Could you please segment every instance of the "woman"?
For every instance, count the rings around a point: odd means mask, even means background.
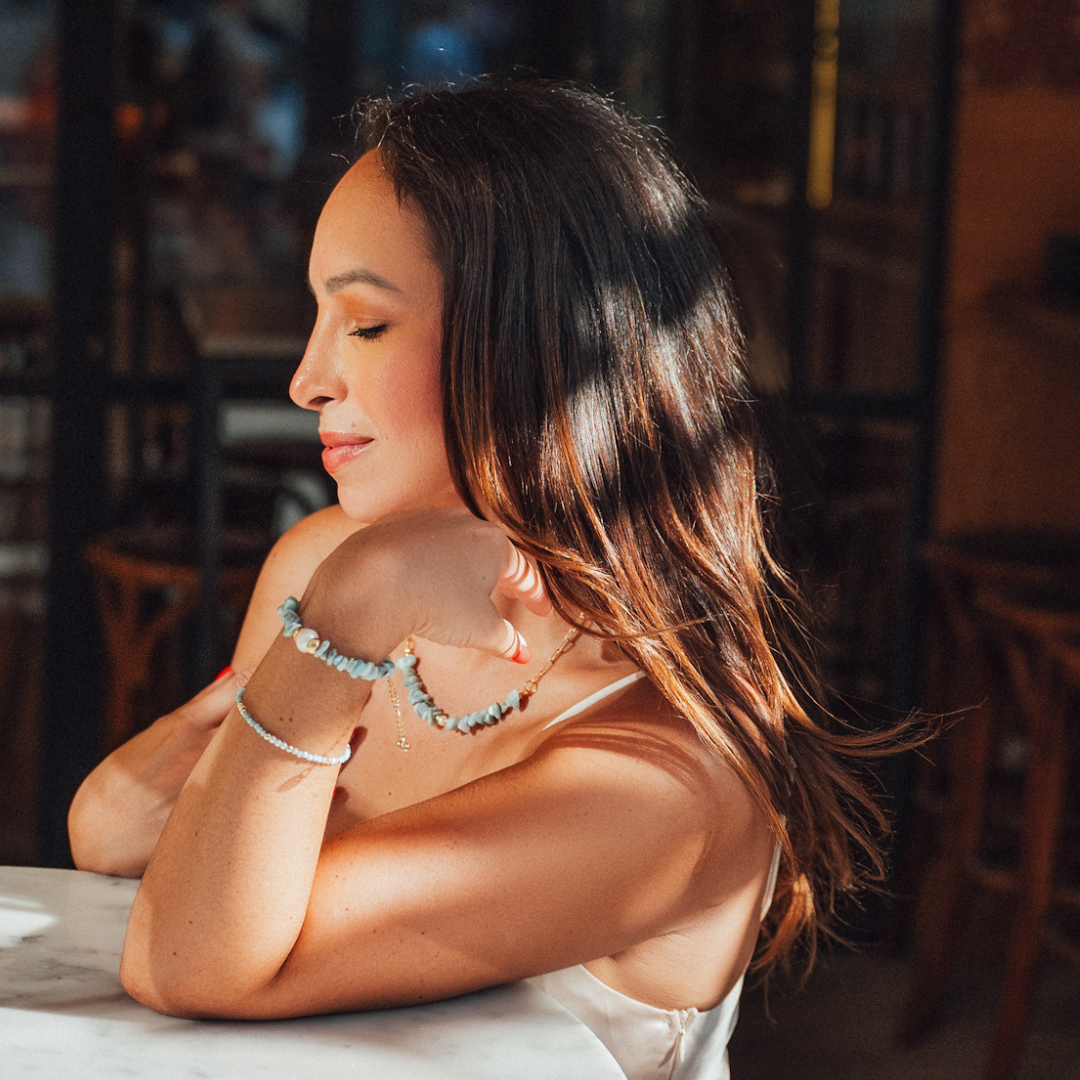
[[[153,1008],[182,1016],[277,1017],[428,1001],[529,977],[594,1028],[631,1078],[723,1076],[740,987],[768,910],[761,960],[769,964],[826,923],[837,894],[856,885],[850,841],[879,857],[850,808],[877,813],[836,755],[873,751],[876,743],[820,727],[797,701],[785,660],[783,578],[766,550],[754,434],[731,300],[701,203],[650,132],[595,95],[564,86],[514,82],[370,103],[359,120],[362,155],[334,190],[319,220],[309,268],[319,316],[290,393],[296,403],[319,412],[326,467],[337,479],[340,505],[307,519],[280,540],[264,567],[232,663],[238,670],[119,749],[86,781],[71,810],[71,843],[80,867],[144,875],[129,924],[121,974],[128,991]],[[350,678],[324,662],[331,647],[390,678]]]

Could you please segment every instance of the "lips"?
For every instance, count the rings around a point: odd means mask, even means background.
[[[322,453],[323,464],[328,473],[333,474],[345,467],[361,455],[374,440],[365,436],[331,432],[320,432],[320,437],[325,447]]]

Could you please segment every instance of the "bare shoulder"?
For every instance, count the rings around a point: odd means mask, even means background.
[[[719,819],[725,822],[723,833],[728,842],[756,844],[763,822],[753,797],[723,755],[706,743],[693,725],[670,704],[653,684],[643,678],[582,714],[548,729],[532,751],[539,757],[551,756],[573,770],[616,769],[635,784],[646,798],[673,809],[676,805],[686,828],[712,834]]]
[[[337,504],[310,515],[291,528],[277,541],[265,560],[249,606],[233,657],[232,666],[237,670],[253,667],[259,663],[272,642],[278,627],[276,609],[288,595],[301,596],[320,563],[349,536],[364,526],[348,517]]]

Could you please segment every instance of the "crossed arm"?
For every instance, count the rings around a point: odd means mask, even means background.
[[[162,830],[187,779],[231,707],[237,690],[260,662],[281,630],[273,611],[285,595],[302,595],[318,565],[357,528],[335,507],[306,518],[278,541],[263,567],[231,662],[234,672],[205,689],[181,707],[157,720],[109,755],[84,781],[73,800],[68,819],[69,840],[77,868],[126,877],[142,876]]]
[[[673,929],[747,883],[746,853],[760,823],[742,788],[715,770],[693,768],[692,740],[670,728],[689,770],[633,749],[650,740],[656,745],[658,722],[627,715],[553,737],[524,762],[447,793],[360,824],[325,844],[322,842],[337,771],[288,758],[253,735],[233,708],[210,740],[170,808],[132,911],[120,977],[134,997],[159,1010],[183,1016],[273,1017],[424,1002],[617,953]],[[302,656],[279,636],[252,677],[244,700],[255,716],[292,743],[324,753],[336,753],[350,736],[369,689]],[[348,652],[379,657],[401,638],[400,613],[378,612],[357,629],[350,622]],[[306,601],[312,622],[337,640],[346,633],[337,601],[312,588]]]
[[[303,769],[273,753],[231,716],[185,788],[157,846],[132,913],[122,971],[125,987],[137,998],[162,1011],[192,1016],[272,1017],[423,1002],[609,955],[677,926],[703,899],[701,887],[687,889],[711,842],[680,781],[630,756],[573,746],[545,748],[525,762],[423,803],[370,820],[321,845],[333,784],[332,770]]]

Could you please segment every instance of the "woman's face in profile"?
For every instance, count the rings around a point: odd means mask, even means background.
[[[324,465],[337,481],[339,500],[348,517],[369,522],[385,514],[417,506],[461,504],[452,483],[444,447],[439,374],[442,319],[442,277],[430,254],[426,227],[420,216],[400,202],[376,152],[367,153],[353,166],[332,193],[318,221],[309,266],[309,281],[318,303],[318,317],[302,361],[292,381],[289,394],[298,405],[319,411]]]

